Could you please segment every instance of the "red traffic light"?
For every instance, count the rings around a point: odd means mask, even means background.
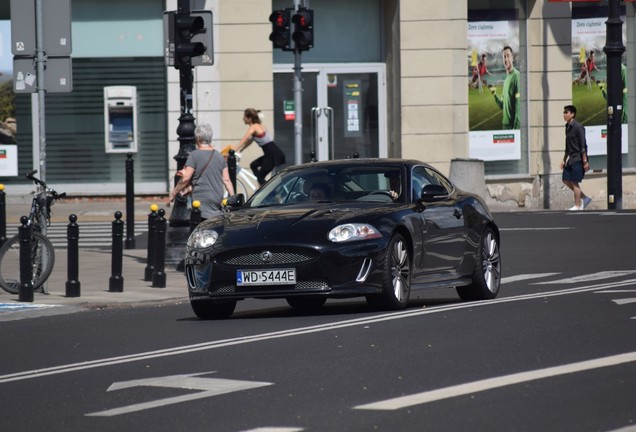
[[[281,10],[279,11],[275,11],[270,15],[269,20],[273,25],[279,28],[284,28],[289,26],[289,13],[285,11]]]
[[[294,31],[292,37],[295,43],[295,48],[300,51],[306,51],[314,46],[314,38],[313,15],[314,11],[312,9],[301,7],[292,18],[292,21],[295,25]]]
[[[270,33],[269,40],[273,42],[273,47],[285,51],[291,51],[291,32],[290,28],[291,16],[291,9],[285,9],[281,10],[275,10],[270,15],[269,20],[272,24],[272,32]]]
[[[309,27],[313,25],[313,17],[310,11],[300,11],[294,15],[292,19],[298,30],[298,26],[299,27],[304,30],[308,29]]]
[[[269,17],[269,21],[277,27],[287,27],[289,24],[289,18],[286,13],[279,11],[274,11]]]

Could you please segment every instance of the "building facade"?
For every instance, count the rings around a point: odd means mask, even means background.
[[[293,54],[273,49],[268,37],[272,27],[268,19],[271,10],[293,7],[293,0],[191,0],[192,9],[213,11],[214,65],[194,69],[193,115],[197,120],[212,123],[218,148],[238,144],[246,129],[241,117],[245,107],[259,108],[289,163],[354,156],[417,158],[426,161],[448,174],[455,160],[483,161],[487,201],[511,208],[564,209],[571,206],[572,193],[562,185],[560,165],[564,149],[563,106],[573,103],[580,109],[577,117],[587,128],[593,172],[588,172],[581,187],[594,199],[592,208],[607,209],[606,94],[605,25],[608,1],[577,3],[534,0],[459,0],[448,2],[429,0],[313,0],[303,2],[315,11],[315,47],[302,53],[302,116],[295,119]],[[47,181],[76,195],[123,193],[125,152],[105,152],[104,86],[135,86],[137,94],[138,144],[134,154],[137,194],[165,194],[172,185],[179,145],[176,132],[180,113],[179,72],[164,65],[162,11],[177,9],[177,0],[137,0],[132,7],[126,0],[72,0],[73,64],[73,93],[47,95]],[[622,149],[622,208],[636,208],[636,127],[634,117],[634,2],[622,2],[625,71]],[[32,97],[21,94],[16,98],[20,173],[34,165],[31,126]],[[261,152],[254,144],[243,153],[241,163],[245,168]],[[18,178],[1,178],[3,183],[20,188],[28,187]],[[592,50],[595,54],[595,70],[583,71]],[[294,143],[299,123],[303,145],[298,155]],[[8,18],[6,11],[0,10],[0,20]]]

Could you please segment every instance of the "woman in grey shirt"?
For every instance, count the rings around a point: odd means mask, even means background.
[[[213,133],[210,124],[202,123],[195,130],[195,142],[198,148],[190,153],[181,174],[181,178],[171,193],[169,199],[171,203],[190,183],[195,187],[191,198],[200,202],[201,219],[206,219],[221,213],[221,203],[224,193],[224,186],[230,195],[234,195],[234,189],[230,179],[226,159],[211,145]]]

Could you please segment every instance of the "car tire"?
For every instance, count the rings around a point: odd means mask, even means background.
[[[319,311],[326,302],[327,298],[323,296],[304,296],[302,297],[287,297],[286,300],[289,305],[294,309],[302,313],[311,313]]]
[[[204,320],[225,319],[230,317],[234,312],[237,301],[230,301],[218,302],[207,300],[191,300],[191,306],[194,312],[199,318]]]
[[[367,295],[366,299],[369,305],[375,309],[392,310],[400,310],[406,308],[409,300],[411,284],[411,258],[407,242],[401,234],[397,234],[391,238],[385,257],[382,293]]]
[[[461,300],[468,301],[485,300],[494,299],[498,294],[500,288],[501,276],[501,262],[498,238],[492,228],[487,227],[482,234],[479,248],[478,250],[471,284],[456,288]]]

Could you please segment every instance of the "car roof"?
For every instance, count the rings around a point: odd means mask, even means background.
[[[310,162],[285,168],[285,171],[300,170],[310,168],[327,168],[336,167],[340,168],[350,166],[399,166],[410,167],[416,165],[421,165],[430,166],[430,165],[418,160],[411,159],[389,158],[349,158],[347,159],[330,160],[326,161]]]

